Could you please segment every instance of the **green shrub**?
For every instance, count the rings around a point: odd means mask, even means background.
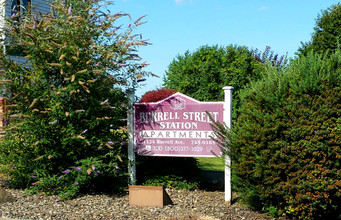
[[[20,65],[11,61],[2,50],[0,54],[2,95],[7,97],[9,105],[7,119],[10,123],[6,128],[6,135],[0,147],[0,162],[8,165],[6,171],[11,178],[10,185],[17,188],[29,188],[34,192],[41,192],[59,194],[61,198],[71,198],[84,190],[94,190],[106,185],[108,189],[118,189],[126,179],[125,169],[127,165],[125,140],[127,139],[126,131],[126,106],[127,100],[120,88],[141,77],[143,65],[137,61],[136,47],[147,43],[131,35],[134,28],[139,25],[139,20],[125,30],[116,22],[121,16],[129,16],[122,12],[112,14],[101,11],[104,1],[54,0],[51,13],[29,17],[19,23],[12,17],[7,20],[5,31],[6,41],[10,45],[20,45],[26,55],[27,63]]]
[[[306,57],[302,57],[295,61],[285,68],[274,68],[269,65],[260,81],[251,83],[241,94],[242,105],[240,109],[240,116],[233,126],[233,132],[229,134],[223,129],[218,129],[221,133],[220,143],[226,147],[225,152],[229,154],[232,160],[233,180],[234,187],[240,190],[244,196],[249,196],[252,206],[273,212],[277,210],[286,214],[304,219],[327,219],[341,217],[341,171],[340,167],[341,157],[341,58],[341,54],[338,50],[334,55],[329,58],[311,53]],[[227,142],[226,136],[230,138],[231,142]]]
[[[143,185],[160,186],[164,186],[162,187],[169,188],[182,189],[191,190],[198,189],[199,187],[199,183],[196,181],[187,180],[183,177],[182,177],[175,175],[165,175],[161,176],[157,175],[153,177],[151,177],[143,183]]]
[[[269,212],[271,217],[274,218],[278,218],[280,216],[281,212],[277,210],[279,209],[275,208],[277,207],[271,206],[267,208],[267,212]]]
[[[139,184],[146,185],[162,186],[170,188],[185,189],[193,190],[198,188],[200,184],[199,175],[199,171],[196,159],[194,158],[170,157],[143,157],[137,156],[137,179]]]

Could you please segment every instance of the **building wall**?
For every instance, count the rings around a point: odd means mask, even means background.
[[[5,14],[5,1],[7,0],[0,0],[0,29],[2,29],[5,24],[4,22]],[[1,39],[4,39],[4,35],[1,35],[1,37],[0,35]]]
[[[40,12],[44,14],[49,12],[50,10],[50,5],[48,4],[48,0],[32,0],[32,3],[34,7],[34,12],[40,11]]]
[[[48,3],[51,0],[31,0],[32,8],[33,9],[33,13],[36,13],[40,11],[42,14],[46,13],[50,11],[50,7]],[[2,4],[4,2],[6,2],[5,7],[5,12],[6,16],[11,16],[11,10],[12,0],[1,0]]]
[[[12,1],[14,0],[0,0],[0,28],[4,26],[5,25],[4,18],[7,17],[11,16],[11,11]],[[43,14],[48,13],[50,10],[50,6],[49,4],[50,0],[31,0],[32,8],[32,13],[35,14],[39,12],[40,12]],[[26,62],[26,60],[24,57],[16,56],[10,56],[10,58],[20,64],[22,64]],[[2,38],[4,38],[4,36],[0,36]]]

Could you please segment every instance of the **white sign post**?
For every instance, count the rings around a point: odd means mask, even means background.
[[[227,127],[228,127],[230,131],[232,127],[232,92],[234,88],[230,86],[223,87],[224,91],[224,100],[225,98],[224,107],[223,120]],[[230,204],[231,204],[232,199],[231,180],[231,172],[230,167],[231,163],[230,159],[228,155],[225,155],[225,201]]]
[[[129,175],[130,185],[135,185],[136,183],[136,158],[134,150],[135,141],[134,140],[135,127],[134,118],[134,110],[135,94],[135,90],[130,88],[127,92],[128,97],[129,101],[128,106],[128,118],[127,122],[128,130],[128,169]]]

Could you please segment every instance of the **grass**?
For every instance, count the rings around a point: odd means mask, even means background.
[[[224,171],[225,167],[225,161],[224,157],[215,157],[211,158],[199,157],[195,159],[198,161],[198,165],[199,169],[205,170],[220,171]]]

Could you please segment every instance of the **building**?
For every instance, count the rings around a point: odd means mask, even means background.
[[[13,13],[17,13],[18,11],[22,13],[32,13],[32,14],[40,12],[42,13],[46,13],[50,11],[50,6],[48,2],[50,0],[0,0],[0,27],[2,28],[5,24],[5,17],[10,17]],[[24,57],[15,55],[16,54],[9,54],[11,58],[19,63],[23,63],[25,61]],[[3,39],[6,36],[2,36]]]

